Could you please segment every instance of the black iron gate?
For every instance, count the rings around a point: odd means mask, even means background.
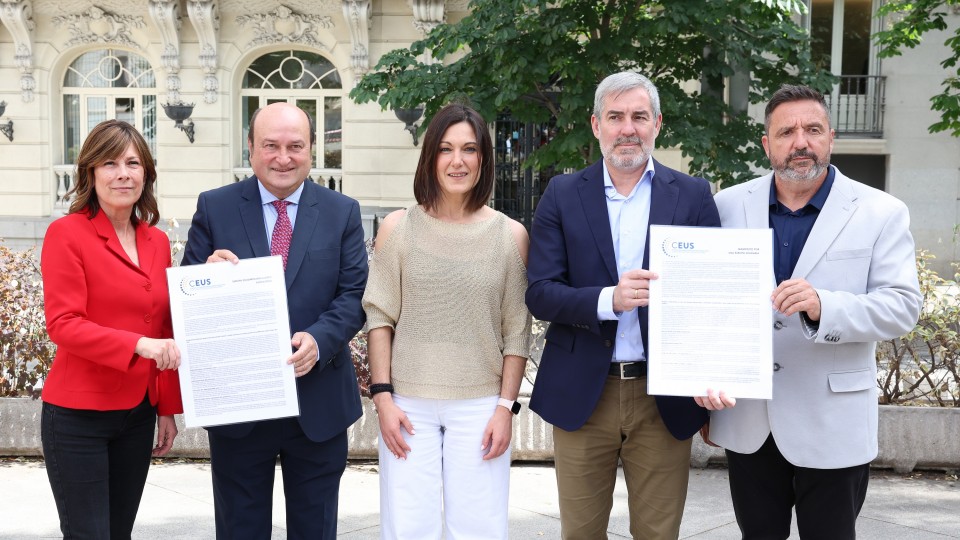
[[[533,219],[535,208],[550,178],[555,174],[552,168],[537,171],[522,167],[523,162],[528,155],[551,139],[552,130],[549,125],[519,122],[507,115],[500,115],[495,124],[495,182],[493,200],[493,207],[521,223],[529,229]]]

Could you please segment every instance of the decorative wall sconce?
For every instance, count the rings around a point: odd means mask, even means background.
[[[14,125],[12,120],[8,120],[7,124],[0,124],[0,131],[7,137],[9,141],[13,142],[14,129]],[[5,101],[0,101],[0,117],[2,117],[5,111],[6,105],[7,105]]]
[[[175,121],[175,127],[185,132],[188,138],[190,143],[194,143],[194,123],[190,119],[195,103],[187,104],[181,101],[173,104],[163,104],[164,111],[169,118]]]
[[[418,127],[416,123],[419,121],[423,114],[424,109],[422,105],[414,108],[398,108],[394,109],[395,114],[398,119],[405,124],[404,129],[410,133],[413,139],[414,146],[418,146]]]

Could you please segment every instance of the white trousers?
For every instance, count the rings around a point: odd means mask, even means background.
[[[398,459],[389,452],[381,439],[379,444],[381,540],[423,540],[440,539],[444,531],[446,540],[477,540],[507,539],[507,529],[510,462],[510,448],[499,458],[486,461],[482,460],[485,451],[481,451],[482,435],[497,406],[498,396],[459,400],[443,400],[416,398],[394,395],[394,401],[407,415],[416,434],[412,436],[401,427],[401,432],[411,449],[405,460]]]

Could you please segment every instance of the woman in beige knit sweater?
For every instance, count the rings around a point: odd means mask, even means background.
[[[443,533],[448,540],[506,538],[512,420],[528,350],[530,317],[524,303],[528,238],[525,227],[485,205],[492,195],[494,172],[492,141],[487,126],[476,111],[454,103],[437,112],[428,126],[413,186],[418,205],[389,214],[379,228],[369,279],[363,301],[368,320],[368,347],[372,378],[371,393],[379,415],[380,437],[381,539],[439,539]]]

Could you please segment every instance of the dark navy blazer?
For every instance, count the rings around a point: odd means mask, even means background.
[[[343,432],[362,415],[355,371],[347,343],[361,328],[365,320],[361,302],[368,271],[361,219],[357,201],[306,180],[299,202],[285,275],[291,332],[305,331],[312,335],[318,346],[319,362],[309,373],[296,379],[300,409],[299,421],[306,436],[316,442],[325,441]],[[202,193],[190,229],[183,259],[183,265],[204,263],[213,250],[228,249],[242,259],[270,255],[257,179],[252,177],[243,181]],[[249,434],[253,427],[253,422],[208,428],[220,435],[237,439]]]
[[[618,321],[598,321],[597,302],[602,288],[616,285],[619,280],[604,188],[602,161],[577,172],[552,178],[538,205],[531,231],[526,301],[532,315],[550,323],[530,405],[544,420],[567,431],[579,429],[591,416],[599,400],[612,357]],[[708,182],[670,169],[655,161],[649,224],[692,226],[720,226],[720,219]],[[657,396],[656,400],[661,417],[673,436],[680,440],[690,438],[707,421],[707,413],[690,398]],[[647,308],[640,308],[639,318],[645,350],[647,346]],[[642,267],[649,267],[649,228]]]

